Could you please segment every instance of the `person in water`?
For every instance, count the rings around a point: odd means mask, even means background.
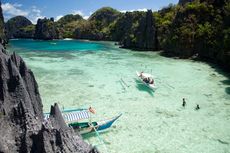
[[[143,76],[143,71],[142,71],[139,76],[140,77],[142,78]]]
[[[144,78],[143,80],[145,83],[149,83],[148,78]]]
[[[185,98],[183,98],[183,101],[182,106],[185,107],[186,103]]]
[[[151,78],[149,84],[154,84],[154,80],[152,79]]]
[[[198,103],[195,109],[198,110],[200,109],[200,107]]]

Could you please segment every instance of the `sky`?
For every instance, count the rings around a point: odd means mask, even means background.
[[[36,23],[37,19],[46,17],[48,18],[52,17],[56,20],[60,19],[63,16],[67,14],[80,14],[83,18],[87,19],[90,15],[98,9],[102,7],[106,7],[108,6],[116,9],[123,12],[137,10],[142,11],[146,11],[147,9],[151,9],[154,11],[158,10],[170,4],[177,4],[179,0],[2,0],[2,7],[5,20],[6,22],[10,18],[18,15],[22,15],[28,18],[34,23]]]

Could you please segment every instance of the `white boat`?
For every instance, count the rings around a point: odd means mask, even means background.
[[[138,78],[142,83],[148,87],[153,90],[156,90],[157,88],[155,84],[155,81],[152,75],[150,74],[141,72],[141,73],[137,71],[136,72],[136,73],[138,77]],[[148,83],[143,80],[147,79],[145,80],[149,79],[151,82],[152,83]]]

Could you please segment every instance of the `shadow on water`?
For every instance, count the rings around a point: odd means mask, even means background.
[[[92,137],[97,137],[97,136],[96,132],[92,132],[94,133],[83,134],[82,136],[84,139],[88,139]],[[105,131],[102,131],[98,133],[101,135],[105,134],[109,132],[109,130]]]
[[[227,87],[225,88],[225,92],[230,95],[230,79],[229,80],[225,80],[221,81],[222,83],[229,86],[229,87]]]
[[[154,96],[154,91],[145,85],[140,81],[136,79],[135,80],[136,84],[136,88],[140,91],[146,92],[150,94],[152,96]]]
[[[215,64],[207,63],[208,64],[219,74],[220,74],[226,77],[228,79],[220,81],[221,83],[228,86],[228,87],[225,88],[225,92],[229,95],[230,95],[230,73],[227,72],[223,70],[223,69],[216,65]]]

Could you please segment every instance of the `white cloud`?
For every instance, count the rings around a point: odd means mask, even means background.
[[[64,16],[62,15],[58,15],[57,17],[56,15],[55,21],[57,21]]]
[[[83,16],[83,17],[86,21],[89,17],[90,16]]]
[[[32,12],[39,14],[41,13],[41,9],[40,11],[36,6],[32,6]]]
[[[2,9],[4,13],[10,16],[17,16],[19,15],[26,16],[30,13],[27,11],[25,11],[21,9],[21,6],[23,5],[19,4],[15,4],[6,3],[2,4]]]
[[[7,3],[3,3],[2,6],[4,16],[6,20],[7,20],[15,16],[18,16],[19,15],[27,17],[33,24],[37,24],[36,23],[39,18],[43,18],[45,17],[41,15],[42,13],[42,11],[35,6],[32,6],[32,7],[25,10],[23,9],[22,8],[23,5],[22,4],[14,3],[15,4]]]
[[[41,13],[42,13],[40,9],[39,10],[36,6],[32,6],[30,10],[30,15],[29,13],[28,17],[34,25],[35,23],[36,25],[36,23],[39,18],[43,18],[46,16],[42,16]]]
[[[148,9],[146,8],[142,8],[142,9],[128,10],[121,10],[120,12],[124,13],[128,12],[141,11],[147,12]]]
[[[89,17],[89,16],[84,14],[83,11],[79,10],[74,10],[72,14],[76,15],[77,14],[81,15],[83,18],[87,20]]]
[[[84,13],[80,10],[74,10],[72,14],[76,15],[77,14],[82,15],[80,16],[84,16]]]

